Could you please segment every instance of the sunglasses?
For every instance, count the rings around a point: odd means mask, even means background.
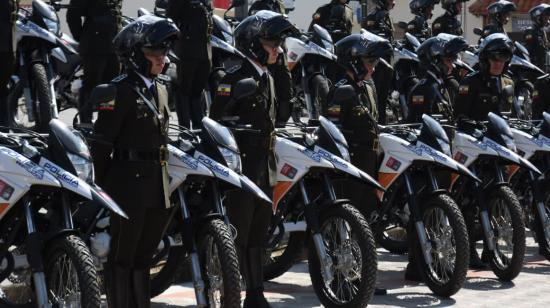
[[[152,56],[165,56],[169,53],[170,49],[166,47],[142,47],[141,49],[144,54]]]
[[[494,52],[489,55],[489,59],[492,60],[502,62],[506,62],[510,60],[511,58],[511,54],[506,52]]]
[[[260,42],[264,45],[265,45],[270,48],[275,49],[280,48],[282,44],[282,40],[281,39],[271,40],[264,39],[260,38]]]

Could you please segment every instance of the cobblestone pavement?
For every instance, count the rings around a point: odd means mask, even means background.
[[[506,283],[498,280],[491,271],[469,271],[467,281],[462,290],[451,299],[443,299],[433,295],[425,285],[406,282],[402,279],[407,260],[406,256],[395,256],[379,248],[379,263],[378,282],[380,286],[388,289],[388,295],[382,296],[375,296],[371,303],[370,307],[444,307],[448,306],[465,307],[546,307],[550,305],[550,263],[537,254],[538,249],[532,238],[528,238],[528,246],[525,263],[522,273],[512,282]],[[296,264],[288,273],[266,284],[266,296],[273,307],[298,307],[302,308],[321,307],[312,287],[307,268],[307,263]],[[164,293],[154,299],[154,308],[178,307],[193,307],[195,303],[194,298],[194,292],[190,283],[173,286]]]

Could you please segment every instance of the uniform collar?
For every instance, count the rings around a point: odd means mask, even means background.
[[[144,76],[138,72],[136,72],[138,76],[142,79],[147,89],[150,89],[153,84],[154,81],[153,80],[148,78]]]
[[[247,59],[252,65],[256,70],[257,71],[259,76],[263,76],[264,74],[268,72],[267,68],[264,68],[260,66],[252,60],[248,58]]]

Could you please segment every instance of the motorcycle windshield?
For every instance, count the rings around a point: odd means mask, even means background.
[[[231,29],[228,23],[220,17],[216,15],[213,15],[214,28],[215,27],[216,27],[223,32],[230,34],[232,33]]]
[[[425,114],[422,117],[422,126],[420,134],[418,140],[424,143],[441,152],[451,156],[450,146],[450,142],[446,132],[441,125],[441,124],[431,117]]]
[[[49,124],[50,128],[51,135],[56,137],[65,148],[69,152],[77,155],[89,161],[92,159],[90,153],[89,148],[82,137],[73,131],[65,124],[61,121],[56,119],[52,119]]]
[[[416,37],[411,34],[407,32],[406,31],[405,36],[406,38],[409,43],[413,46],[414,46],[415,50],[420,46],[420,42],[419,41]]]
[[[208,133],[218,144],[218,145],[226,148],[236,153],[240,153],[234,136],[230,130],[226,127],[221,125],[215,121],[209,118],[205,117],[202,121],[203,127]]]
[[[347,142],[345,138],[339,129],[330,121],[324,117],[320,115],[319,119],[321,126],[331,137],[335,142],[345,146],[347,147],[348,146]]]
[[[517,55],[521,57],[521,58],[530,62],[530,56],[528,50],[520,43],[516,41],[517,42],[514,42],[516,48],[515,53]]]
[[[527,60],[524,59],[514,54],[511,60],[510,65],[511,66],[521,67],[521,68],[534,71],[540,74],[540,75],[544,75],[545,73],[539,68]]]
[[[543,113],[543,120],[541,132],[542,135],[548,138],[550,138],[550,113],[544,112]]]
[[[33,0],[32,3],[33,13],[37,13],[43,17],[49,19],[53,21],[57,21],[58,19],[53,9],[48,5],[42,1],[40,0]]]
[[[510,127],[505,119],[491,112],[488,116],[488,136],[493,139],[498,143],[513,151],[517,150],[516,149],[513,134]]]
[[[332,39],[329,33],[326,29],[321,26],[317,25],[319,24],[314,24],[313,27],[313,29],[316,35],[317,35],[323,40],[328,42],[333,43]]]

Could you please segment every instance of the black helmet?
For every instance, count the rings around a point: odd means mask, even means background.
[[[165,53],[169,50],[173,42],[179,34],[179,30],[172,20],[151,15],[143,15],[127,25],[116,35],[113,41],[115,51],[120,61],[128,70],[132,70],[146,76],[150,76],[151,62],[144,57],[143,48]]]
[[[340,0],[331,0],[331,4],[340,4],[341,3]],[[346,0],[346,4],[350,2],[350,0]]]
[[[439,0],[412,0],[409,5],[412,14],[419,15],[423,16],[428,19],[429,16],[424,16],[428,13],[426,10],[427,8],[432,7],[439,3]]]
[[[479,62],[481,71],[487,72],[489,68],[489,62],[488,62],[491,57],[495,57],[508,58],[505,68],[507,67],[513,55],[514,51],[514,44],[506,34],[500,33],[495,33],[486,37],[481,43],[479,47]]]
[[[263,65],[267,65],[268,58],[268,54],[264,49],[260,40],[274,41],[279,45],[287,35],[298,32],[297,28],[289,21],[285,15],[265,10],[261,10],[255,14],[247,17],[235,28],[234,33],[236,47],[248,57],[258,62]]]
[[[374,4],[379,8],[384,9],[386,9],[389,1],[393,2],[395,0],[374,0]],[[394,5],[396,4],[394,3],[393,3]]]
[[[446,57],[452,58],[457,57],[458,53],[464,51],[468,46],[464,38],[460,36],[451,35],[446,33],[442,33],[437,36],[428,39],[421,44],[416,51],[419,59],[424,68],[429,70],[437,74],[441,77],[449,72],[446,71],[447,68],[443,62],[443,58]]]
[[[356,81],[363,80],[367,72],[362,62],[362,58],[378,59],[391,53],[393,49],[389,41],[368,31],[362,31],[362,34],[352,34],[342,39],[335,44],[335,53],[338,58],[337,63],[345,69],[352,72]]]
[[[441,5],[443,9],[447,11],[452,15],[456,15],[458,14],[457,5],[458,4],[469,1],[467,0],[441,0]]]
[[[500,23],[504,23],[502,19],[501,21],[502,15],[515,11],[516,11],[517,7],[516,7],[515,3],[508,1],[504,0],[500,0],[498,1],[493,3],[487,7],[487,10],[489,17]]]
[[[541,27],[546,25],[542,25],[542,17],[545,16],[550,16],[550,5],[548,4],[543,3],[536,6],[532,8],[529,12],[529,14],[534,24]]]

